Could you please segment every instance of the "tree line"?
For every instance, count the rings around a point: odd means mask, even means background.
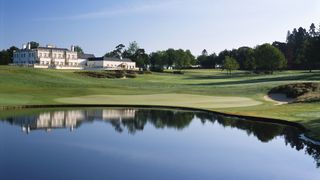
[[[117,45],[114,50],[108,52],[103,56],[107,57],[124,58],[129,58],[134,61],[139,68],[144,69],[149,69],[155,71],[162,71],[165,69],[180,69],[193,67],[206,68],[221,68],[227,70],[230,74],[232,70],[238,69],[256,72],[265,72],[272,73],[272,71],[289,69],[296,70],[307,70],[311,71],[320,68],[320,25],[318,29],[313,22],[307,31],[305,28],[295,28],[291,31],[288,30],[286,42],[282,42],[276,41],[271,44],[266,43],[253,48],[244,46],[237,49],[225,50],[217,54],[215,53],[209,54],[205,48],[199,57],[195,57],[190,50],[176,49],[171,48],[166,50],[154,52],[147,54],[145,50],[139,46],[136,41],[129,43],[128,47],[122,44]],[[8,49],[0,51],[0,64],[7,64],[12,63],[12,59],[13,51],[18,49],[17,47],[13,46]],[[39,44],[35,42],[31,42],[32,49],[39,46]],[[76,46],[76,51],[83,53],[82,47]]]
[[[135,62],[136,62],[136,66],[142,69],[149,69],[155,71],[163,71],[164,69],[173,68],[177,69],[186,68],[196,64],[196,58],[192,54],[190,50],[184,50],[180,49],[176,50],[174,49],[170,49],[163,51],[152,52],[151,54],[146,54],[145,50],[139,47],[138,43],[134,41],[134,42],[129,43],[128,48],[125,48],[125,45],[121,44],[115,47],[114,51],[108,52],[103,56],[107,57],[124,58],[128,58]]]
[[[265,44],[254,47],[256,48],[245,47],[241,47],[237,49],[229,50],[225,50],[219,53],[218,55],[214,53],[209,55],[206,50],[203,50],[202,54],[196,59],[202,68],[214,68],[218,65],[222,65],[222,67],[230,70],[235,69],[258,71],[266,71],[271,72],[275,70],[289,69],[292,70],[307,70],[311,71],[320,68],[320,25],[318,29],[313,22],[307,31],[305,28],[295,28],[291,31],[288,30],[286,42],[282,42],[276,41],[271,44]],[[231,63],[233,59],[233,66],[230,66]],[[234,59],[238,63],[234,64]]]

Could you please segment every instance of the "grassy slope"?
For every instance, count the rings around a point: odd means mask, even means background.
[[[0,105],[48,104],[57,104],[56,98],[75,97],[93,95],[135,95],[158,94],[187,94],[211,96],[223,96],[246,97],[263,102],[263,104],[256,106],[232,108],[225,108],[207,107],[207,109],[239,114],[282,119],[300,122],[313,130],[312,136],[320,138],[320,111],[320,103],[298,104],[275,106],[270,102],[264,101],[263,97],[271,88],[279,85],[298,82],[313,81],[320,82],[320,72],[308,73],[301,71],[292,71],[277,73],[273,75],[252,75],[241,72],[237,72],[231,77],[220,71],[210,70],[189,70],[183,75],[162,74],[156,73],[149,75],[140,75],[135,79],[98,79],[79,75],[70,71],[47,70],[0,66]],[[184,96],[176,96],[175,101],[183,100]],[[148,103],[149,100],[144,98],[140,103]],[[151,104],[156,103],[153,98]],[[188,102],[184,106],[191,106]],[[127,98],[128,102],[133,99]],[[156,95],[160,99],[161,95]],[[192,106],[197,106],[197,102]]]

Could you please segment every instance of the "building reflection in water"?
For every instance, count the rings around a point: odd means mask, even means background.
[[[256,122],[234,118],[230,118],[212,113],[174,110],[139,109],[130,108],[128,109],[97,109],[75,110],[70,110],[50,112],[46,112],[35,115],[26,115],[6,118],[5,120],[11,124],[20,126],[24,132],[29,133],[35,130],[41,130],[50,131],[54,129],[68,128],[71,131],[79,127],[84,123],[98,121],[102,121],[111,125],[116,131],[120,133],[126,130],[131,134],[134,134],[138,131],[142,131],[148,123],[157,129],[172,128],[178,130],[182,130],[190,125],[192,120],[198,120],[202,123],[218,124],[224,127],[230,127],[245,131],[249,136],[253,136],[263,143],[268,143],[276,137],[283,137],[285,144],[298,151],[305,151],[305,153],[313,157],[318,167],[320,167],[320,146],[316,144],[305,140],[301,138],[301,131],[293,127],[289,126],[268,123]]]
[[[29,133],[35,130],[44,130],[48,132],[54,129],[63,129],[67,128],[71,131],[78,127],[83,123],[89,121],[101,120],[104,121],[117,121],[121,122],[124,120],[133,120],[135,115],[135,109],[113,109],[109,110],[103,109],[105,110],[76,110],[60,111],[40,113],[39,115],[26,116],[14,117],[10,118],[11,123],[17,125],[21,126],[23,132]]]

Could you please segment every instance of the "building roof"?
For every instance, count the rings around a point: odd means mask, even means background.
[[[81,59],[85,59],[94,58],[96,57],[92,54],[84,54],[78,53],[78,58]]]
[[[53,50],[66,51],[70,51],[70,50],[66,48],[62,48],[50,47],[38,47],[35,49],[46,50]]]
[[[88,58],[89,61],[109,61],[124,62],[132,62],[132,60],[127,58],[119,59],[121,58],[106,57],[96,57],[94,58]]]

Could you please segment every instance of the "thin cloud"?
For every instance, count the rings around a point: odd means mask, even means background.
[[[173,1],[168,1],[153,3],[146,4],[146,3],[136,5],[128,4],[126,6],[114,8],[107,8],[103,10],[96,12],[88,12],[86,13],[67,16],[55,17],[46,17],[34,19],[36,21],[49,21],[70,20],[83,20],[92,19],[109,18],[121,15],[126,15],[140,13],[153,12],[158,10],[162,10],[173,6],[178,3],[182,1],[180,0],[171,0]]]

